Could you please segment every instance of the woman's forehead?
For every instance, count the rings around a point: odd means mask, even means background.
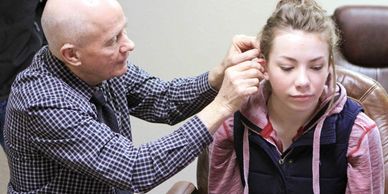
[[[320,56],[329,56],[329,46],[328,42],[321,34],[317,33],[312,33],[294,30],[292,31],[288,31],[281,33],[277,33],[274,37],[270,54],[279,55],[283,56],[284,55],[290,57],[295,56],[308,55],[312,57],[312,58],[316,58]]]

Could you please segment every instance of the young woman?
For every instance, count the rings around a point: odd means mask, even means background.
[[[292,193],[300,194],[313,193],[317,194],[322,193],[332,194],[339,193],[384,193],[384,175],[382,151],[379,132],[374,121],[362,112],[361,106],[347,97],[344,87],[335,81],[333,54],[338,39],[333,21],[319,5],[312,0],[281,0],[258,37],[262,54],[265,79],[260,84],[260,91],[249,99],[240,111],[225,121],[215,135],[210,151],[209,193],[249,193],[253,194]]]

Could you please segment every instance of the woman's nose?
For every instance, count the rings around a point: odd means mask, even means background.
[[[309,81],[309,77],[306,71],[307,70],[301,69],[298,73],[296,77],[295,83],[296,87],[301,87],[303,88],[309,85],[310,79]]]

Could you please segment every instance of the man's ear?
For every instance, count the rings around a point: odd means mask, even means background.
[[[77,51],[76,47],[74,45],[67,43],[63,45],[60,50],[60,53],[65,63],[66,63],[72,66],[77,66],[81,65],[81,62],[79,54]]]

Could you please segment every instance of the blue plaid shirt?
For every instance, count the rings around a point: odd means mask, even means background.
[[[117,188],[139,192],[144,192],[148,191],[176,173],[193,161],[198,154],[213,140],[202,122],[195,116],[171,134],[150,143],[135,148],[132,142],[129,114],[151,122],[175,124],[193,115],[214,99],[216,92],[208,85],[208,73],[193,78],[177,79],[167,82],[151,76],[133,64],[129,64],[128,72],[124,75],[104,82],[98,87],[104,91],[104,96],[115,112],[119,125],[120,134],[113,132],[107,125],[98,122],[95,106],[89,101],[95,88],[89,86],[69,71],[64,64],[56,59],[45,46],[36,55],[31,66],[19,74],[13,85],[7,109],[4,134],[7,154],[10,166],[11,178],[7,193],[115,193]]]

